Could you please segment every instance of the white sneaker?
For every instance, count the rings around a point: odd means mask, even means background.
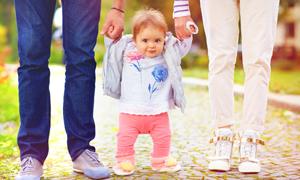
[[[228,128],[220,128],[215,131],[215,137],[213,137],[210,141],[210,143],[214,143],[215,145],[215,153],[214,157],[209,158],[210,160],[208,167],[209,170],[218,171],[226,171],[230,170],[230,161],[232,150],[233,143],[234,137],[232,130]]]
[[[29,157],[25,157],[21,162],[21,168],[19,174],[14,178],[17,180],[40,180],[41,177],[43,173],[43,165],[36,159],[32,157],[28,156]]]
[[[73,170],[78,173],[82,173],[86,176],[93,179],[102,179],[107,178],[110,176],[110,172],[108,168],[104,166],[100,160],[99,161],[98,155],[97,153],[87,149],[81,153],[73,162]]]
[[[238,169],[240,172],[245,173],[258,173],[261,171],[260,162],[257,158],[256,160],[257,147],[257,144],[262,144],[263,146],[264,142],[263,141],[259,139],[259,133],[255,131],[251,130],[247,130],[241,134],[240,145],[240,163]]]

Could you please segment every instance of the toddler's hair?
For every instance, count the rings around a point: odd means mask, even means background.
[[[133,39],[136,39],[137,34],[144,28],[145,28],[150,25],[154,26],[160,29],[166,34],[166,33],[168,29],[166,21],[163,15],[160,11],[153,9],[146,9],[144,10],[139,10],[135,15],[133,18],[132,23],[132,29]]]

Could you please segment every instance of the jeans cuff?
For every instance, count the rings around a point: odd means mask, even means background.
[[[86,149],[81,149],[72,155],[73,154],[70,154],[72,161],[75,161],[85,150],[89,150],[95,152],[95,150],[94,149],[84,148]]]

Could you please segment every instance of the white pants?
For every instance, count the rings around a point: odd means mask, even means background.
[[[204,25],[207,41],[209,60],[209,91],[212,115],[216,127],[222,127],[234,124],[233,116],[234,106],[233,80],[234,74],[234,70],[238,45],[239,31],[238,23],[240,18],[241,24],[242,50],[243,64],[245,75],[244,93],[243,116],[241,123],[241,130],[250,129],[262,132],[264,128],[263,126],[266,113],[268,87],[270,76],[270,63],[274,44],[278,12],[279,0],[240,0],[239,5],[237,0],[200,0]]]

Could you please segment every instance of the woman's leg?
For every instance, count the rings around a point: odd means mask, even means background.
[[[264,121],[266,113],[268,87],[271,69],[270,66],[275,36],[278,12],[279,0],[263,0],[265,1],[255,0],[249,1],[245,0],[241,0],[240,6],[242,39],[243,57],[243,62],[245,74],[245,91],[244,95],[243,118],[241,124],[241,131],[240,158],[239,171],[246,173],[260,172],[260,164],[257,158],[257,144],[263,144],[263,141],[259,140],[259,132],[262,132],[264,128]]]
[[[243,58],[243,62],[245,74],[245,88],[243,112],[243,118],[241,124],[242,130],[248,129],[252,129],[260,132],[264,129],[263,124],[266,112],[268,87],[270,76],[270,63],[274,45],[276,28],[278,12],[279,0],[266,0],[262,1],[258,0],[241,0],[240,4],[241,24],[242,40]]]
[[[211,107],[212,117],[215,127],[220,128],[218,127],[230,126],[234,123],[233,118],[234,95],[233,90],[233,81],[234,69],[238,44],[238,35],[239,31],[238,27],[239,15],[238,8],[236,0],[228,0],[224,1],[216,0],[201,0],[201,7],[208,48],[209,60],[209,91]]]
[[[230,170],[230,162],[233,140],[233,133],[230,128],[234,123],[233,117],[234,103],[234,96],[233,89],[234,85],[233,78],[238,46],[238,38],[239,30],[238,26],[239,16],[239,12],[237,0],[227,0],[223,1],[217,0],[201,0],[201,6],[203,19],[207,42],[209,58],[209,91],[212,116],[216,130],[215,131],[215,136],[211,141],[215,146],[215,152],[209,164],[208,169],[213,170],[226,171]]]

